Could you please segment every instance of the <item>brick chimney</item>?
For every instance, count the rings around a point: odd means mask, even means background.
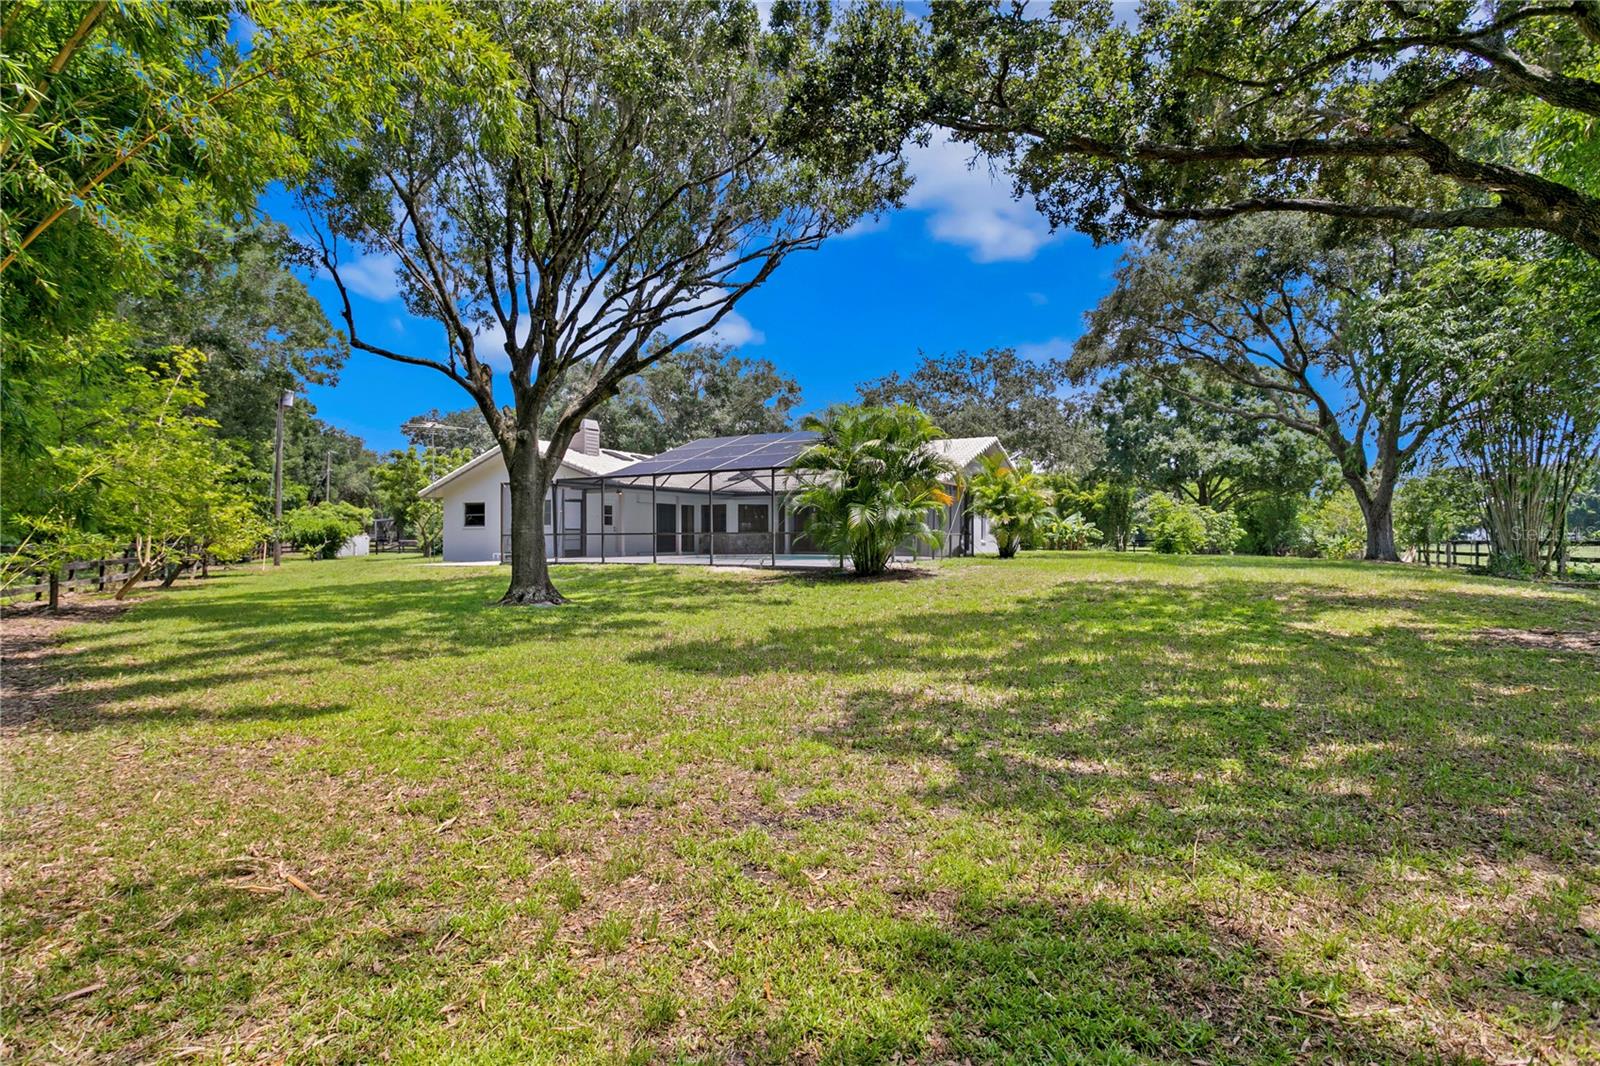
[[[600,427],[598,421],[591,419],[583,419],[574,443],[580,453],[593,456],[599,454],[600,448]]]

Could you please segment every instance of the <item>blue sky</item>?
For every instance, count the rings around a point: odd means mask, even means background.
[[[905,208],[811,252],[792,256],[721,325],[722,339],[738,346],[739,354],[769,359],[802,385],[805,411],[853,398],[856,383],[915,365],[920,350],[931,354],[1009,346],[1037,358],[1062,354],[1082,329],[1082,316],[1107,290],[1118,253],[1071,232],[1052,233],[1030,203],[1013,201],[1008,181],[991,176],[985,164],[969,169],[967,149],[944,141],[913,152],[912,165],[918,179]],[[309,394],[322,417],[381,451],[405,444],[398,424],[428,408],[454,409],[471,405],[465,391],[437,372],[353,351],[336,387],[314,387]],[[375,256],[357,263],[352,288],[359,332],[403,352],[432,356],[440,352],[443,334],[438,324],[408,316],[396,293],[391,263]],[[287,197],[275,194],[261,204],[265,212],[300,232],[302,225]],[[337,294],[330,281],[308,276],[309,285],[336,324],[341,323]]]

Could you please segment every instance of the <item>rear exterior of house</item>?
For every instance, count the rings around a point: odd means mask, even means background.
[[[498,447],[483,453],[427,486],[420,494],[425,498],[439,500],[443,507],[443,558],[449,562],[497,562],[509,557],[511,507],[509,474]],[[601,448],[598,424],[587,419],[557,470],[556,479],[599,476],[639,461],[642,455]],[[601,500],[574,496],[562,499],[562,528],[599,530],[606,519]],[[547,552],[553,556],[557,549],[554,500],[547,497],[543,513]],[[581,540],[574,536],[563,537],[570,549],[582,547]],[[541,452],[545,451],[549,442],[540,441]]]
[[[587,420],[562,462],[544,506],[545,553],[553,560],[662,559],[666,561],[749,561],[828,557],[804,535],[805,514],[788,507],[782,474],[775,470],[744,470],[732,475],[691,471],[647,477],[633,471],[652,469],[652,458],[601,447],[598,425]],[[492,449],[427,486],[421,496],[441,501],[444,510],[443,555],[447,562],[497,562],[510,559],[510,478],[498,449]],[[997,550],[987,519],[967,512],[960,499],[931,520],[950,533],[937,555],[971,554]],[[985,454],[1007,454],[996,437],[939,440],[933,446],[959,471],[971,475]],[[784,435],[789,440],[810,435],[794,434],[710,439],[653,458],[659,460],[697,447],[728,446]],[[905,545],[903,555],[927,556],[926,546]]]

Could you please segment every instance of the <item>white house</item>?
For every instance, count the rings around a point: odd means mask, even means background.
[[[759,434],[700,440],[652,457],[601,447],[598,424],[588,420],[564,457],[543,511],[547,555],[554,560],[609,561],[619,559],[752,564],[827,560],[828,556],[804,536],[804,516],[788,506],[787,495],[797,484],[786,468],[817,436],[809,433]],[[492,449],[433,482],[420,495],[441,501],[444,512],[444,558],[453,562],[495,562],[510,557],[510,479],[498,449]],[[996,546],[986,519],[966,512],[960,500],[934,519],[950,533],[939,555],[993,551]],[[933,445],[959,472],[975,473],[984,454],[1007,455],[996,437],[942,439]]]
[[[436,480],[421,491],[422,498],[437,499],[443,503],[443,555],[447,562],[498,562],[508,551],[511,517],[509,474],[498,446],[494,447]],[[598,422],[586,419],[563,459],[556,476],[560,479],[596,476],[613,472],[647,457],[640,454],[601,448]],[[570,526],[598,528],[604,519],[599,498],[587,500],[575,494],[564,502]],[[551,498],[546,498],[544,520],[548,551],[554,554]],[[575,510],[586,505],[592,513],[584,516]],[[540,441],[541,454],[546,453],[548,442]]]

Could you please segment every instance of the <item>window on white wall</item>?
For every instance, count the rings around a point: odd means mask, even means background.
[[[609,527],[613,526],[613,505],[608,503],[603,506],[603,522],[604,526]]]
[[[552,525],[552,500],[547,496],[544,502],[543,513],[543,521],[544,525],[548,530]]]
[[[463,527],[484,527],[486,523],[486,510],[484,502],[465,502],[464,506]]]

